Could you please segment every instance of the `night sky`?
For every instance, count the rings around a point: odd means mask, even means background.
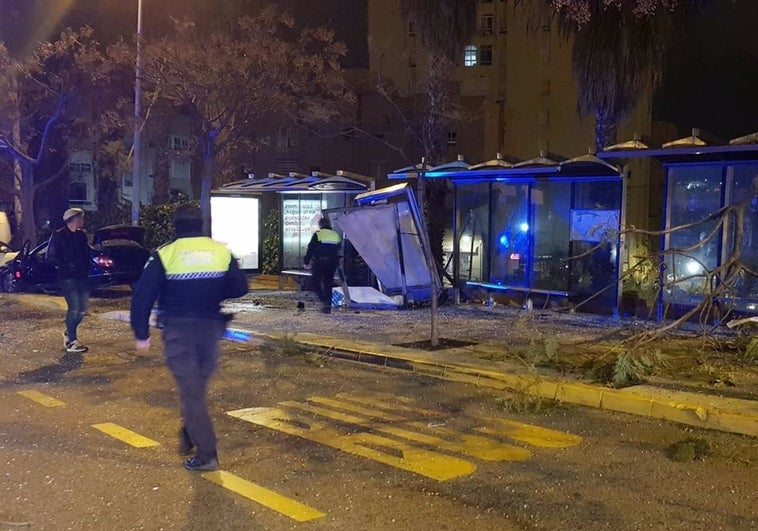
[[[758,0],[715,0],[701,13],[678,22],[676,43],[671,54],[663,85],[658,92],[653,118],[670,121],[678,125],[683,135],[693,127],[699,127],[725,140],[758,131],[758,41],[755,37],[758,26]],[[86,23],[94,27],[100,40],[108,41],[118,35],[130,36],[135,30],[137,0],[0,0],[0,39],[6,41],[14,51],[22,51],[39,38],[50,38],[62,24],[77,26]],[[343,66],[368,68],[366,0],[275,0],[281,8],[295,14],[301,23],[330,26],[335,30],[339,39],[347,43],[350,50]],[[211,17],[224,4],[236,5],[240,9],[254,11],[264,0],[144,0],[145,12],[144,25],[147,33],[160,32],[169,25],[171,17],[182,17],[189,12],[200,14],[202,20]]]
[[[680,24],[676,45],[672,52],[665,79],[655,106],[654,117],[677,124],[682,135],[688,134],[691,128],[698,127],[726,140],[758,131],[758,37],[758,0],[715,0],[704,12],[689,19],[686,25]]]

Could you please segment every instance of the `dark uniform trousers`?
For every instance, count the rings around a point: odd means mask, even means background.
[[[331,301],[333,282],[333,278],[338,266],[338,259],[330,257],[314,258],[312,269],[312,279],[314,291],[320,300],[323,308],[331,308]]]
[[[216,437],[206,402],[206,392],[210,378],[217,368],[220,350],[220,341],[224,335],[225,324],[218,319],[188,319],[174,319],[164,324],[163,337],[164,351],[167,363],[179,390],[184,426],[191,441],[197,448],[197,456],[204,461],[216,457]]]

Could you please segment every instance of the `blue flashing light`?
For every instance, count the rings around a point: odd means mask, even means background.
[[[506,234],[502,234],[499,239],[499,242],[502,247],[509,247],[509,239],[507,235]]]
[[[519,227],[520,231],[523,232],[528,232],[529,228],[529,224],[525,222],[522,222]]]
[[[227,329],[224,336],[224,339],[237,342],[248,342],[252,334],[247,331],[236,329]]]

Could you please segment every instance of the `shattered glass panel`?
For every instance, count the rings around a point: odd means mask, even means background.
[[[398,215],[401,229],[401,239],[406,278],[406,288],[421,287],[429,287],[431,279],[419,238],[419,233],[407,202],[402,202],[397,204],[385,205],[377,205],[342,211],[330,211],[329,216],[335,226],[344,233],[382,285],[385,292],[391,294],[403,293],[403,282],[397,234]]]
[[[411,213],[409,204],[405,201],[397,204],[398,214],[400,216],[401,238],[406,277],[407,286],[418,287],[427,287],[431,285],[431,279],[427,263],[422,248],[418,229]]]

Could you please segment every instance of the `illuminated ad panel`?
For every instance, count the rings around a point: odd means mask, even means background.
[[[314,232],[319,229],[318,224],[323,206],[321,196],[307,198],[285,198],[282,202],[282,244],[284,255],[283,265],[285,269],[298,269],[303,267],[302,262],[309,242]]]
[[[238,260],[242,269],[259,269],[259,199],[251,197],[235,197],[213,196],[211,200],[211,231],[213,239],[225,244]]]

